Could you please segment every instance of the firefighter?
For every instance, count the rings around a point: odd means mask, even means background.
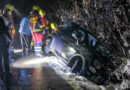
[[[34,45],[35,55],[38,56],[43,56],[42,51],[42,45],[43,33],[46,33],[44,28],[41,22],[39,14],[40,7],[38,6],[33,6],[32,10],[33,10],[30,16],[30,25],[32,36],[34,40]]]
[[[10,77],[11,79],[10,75],[11,76],[9,64],[9,55],[8,51],[9,47],[9,44],[11,40],[11,37],[8,31],[8,27],[5,25],[4,21],[0,16],[0,78],[1,76],[6,85],[6,87],[8,87],[10,86]],[[8,88],[6,89],[9,90]]]
[[[9,32],[11,36],[11,40],[12,40],[10,43],[9,52],[9,56],[11,57],[9,57],[11,62],[11,59],[12,61],[14,57],[15,59],[15,55],[13,50],[11,49],[13,48],[12,43],[14,42],[15,30],[13,18],[12,12],[13,10],[13,6],[10,4],[6,4],[8,5],[5,5],[4,9],[4,13],[2,17],[4,19],[5,25],[9,28],[8,31]]]
[[[5,22],[6,26],[10,27],[9,28],[9,33],[11,34],[12,42],[14,41],[15,31],[14,22],[12,14],[13,8],[14,7],[10,4],[7,4],[4,9],[4,13],[3,16],[2,16]]]
[[[47,33],[48,35],[49,33],[49,27],[48,26],[49,22],[45,17],[46,14],[44,10],[39,10],[40,19],[43,26]]]
[[[51,33],[54,33],[58,31],[59,30],[58,26],[59,25],[53,22],[50,24],[51,29],[52,29]]]
[[[24,17],[20,23],[20,27],[19,30],[20,36],[21,44],[23,51],[23,55],[29,54],[30,52],[31,38],[31,33],[29,25],[30,25],[29,17]]]

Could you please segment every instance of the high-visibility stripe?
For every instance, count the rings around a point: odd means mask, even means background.
[[[41,50],[41,48],[35,48],[35,50]]]
[[[35,48],[35,50],[41,50],[41,48]]]
[[[35,54],[38,56],[42,56],[42,54]]]
[[[32,32],[36,32],[43,31],[41,29],[33,29]]]
[[[36,48],[42,48],[40,47],[34,47],[34,48],[38,49]]]
[[[37,51],[40,52],[43,50],[35,50],[37,53]]]
[[[38,18],[39,17],[32,17],[30,20],[30,22],[36,22]]]
[[[42,49],[35,49],[35,51],[42,51]]]

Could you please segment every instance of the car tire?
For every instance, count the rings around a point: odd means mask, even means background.
[[[79,55],[81,54],[77,54],[73,56],[69,59],[68,66],[72,69],[70,71],[73,73],[75,73],[79,75],[81,75],[81,72],[84,70],[85,66],[85,62],[83,56]]]
[[[44,43],[43,46],[43,50],[45,54],[46,52],[46,54],[50,52],[50,47],[52,40],[52,39],[53,38],[49,37],[46,39],[45,40],[43,43]]]

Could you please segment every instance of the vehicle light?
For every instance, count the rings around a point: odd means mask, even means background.
[[[76,50],[74,48],[70,47],[68,47],[68,48],[71,54],[72,53],[76,53]]]
[[[61,53],[62,57],[66,58],[66,57],[65,53]]]

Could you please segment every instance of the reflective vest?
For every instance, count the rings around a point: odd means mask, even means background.
[[[30,17],[30,26],[31,32],[40,32],[44,29],[43,25],[42,25],[40,20],[37,14],[32,14]]]
[[[9,32],[12,34],[15,34],[15,29],[13,24],[10,28]]]
[[[47,34],[49,34],[49,26],[48,28],[49,21],[44,17],[40,17],[41,22],[45,30],[45,33],[43,33],[44,35],[46,33]]]
[[[47,27],[49,23],[49,22],[46,18],[42,17],[40,17],[41,22],[43,26],[43,27]]]

